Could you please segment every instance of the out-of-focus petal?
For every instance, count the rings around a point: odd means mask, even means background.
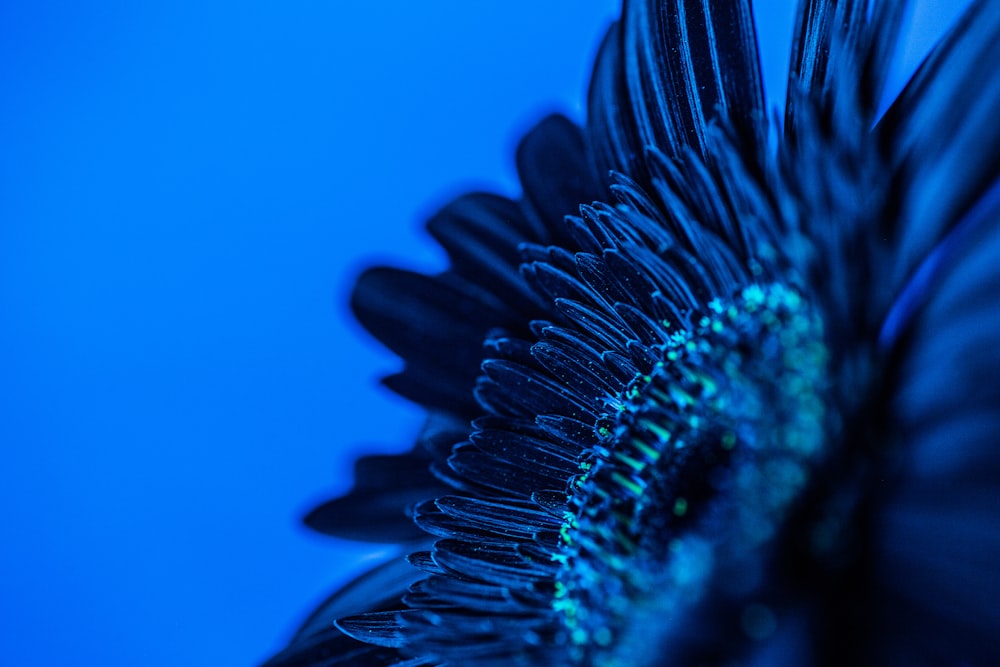
[[[371,570],[336,592],[320,605],[303,624],[286,648],[272,658],[261,667],[418,667],[425,662],[405,658],[394,648],[363,643],[345,634],[333,624],[336,619],[367,611],[398,608],[402,594],[421,575],[402,558],[395,558]]]
[[[899,186],[905,195],[897,212],[898,219],[892,233],[896,243],[893,284],[899,285],[958,222],[1000,175],[1000,79],[997,75],[997,64],[1000,60],[1000,0],[980,0],[971,6],[924,63],[880,124],[895,167],[901,171],[902,180]]]
[[[953,250],[927,291],[926,300],[907,331],[899,340],[901,362],[890,422],[901,445],[899,483],[886,491],[887,500],[874,533],[878,548],[876,586],[888,592],[885,615],[890,652],[911,656],[913,665],[959,664],[988,665],[1000,660],[996,631],[1000,624],[1000,448],[997,441],[1000,430],[1000,311],[1000,206],[996,204],[981,213],[978,226],[963,236],[961,247]]]

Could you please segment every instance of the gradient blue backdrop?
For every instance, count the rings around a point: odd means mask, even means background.
[[[372,549],[310,535],[297,520],[314,502],[348,486],[349,462],[362,450],[407,448],[419,421],[416,411],[376,388],[375,378],[397,366],[350,321],[345,305],[352,276],[373,259],[432,269],[443,261],[419,229],[421,219],[449,195],[472,184],[516,193],[512,143],[543,112],[558,108],[579,119],[587,74],[600,35],[618,7],[616,0],[534,0],[361,3],[335,2],[39,0],[0,5],[0,447],[0,665],[34,666],[72,664],[110,667],[254,664],[283,643],[297,620]],[[789,1],[757,3],[771,83],[783,68],[790,22]],[[906,71],[927,43],[924,37],[905,49],[900,71]],[[918,12],[917,23],[943,23]]]

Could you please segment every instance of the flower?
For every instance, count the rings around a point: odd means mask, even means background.
[[[1000,122],[1000,1],[975,1],[884,114],[877,113],[903,3],[804,0],[799,7],[783,127],[767,118],[749,1],[634,0],[605,38],[594,69],[585,129],[557,115],[543,120],[518,146],[521,200],[472,193],[445,207],[427,226],[450,257],[450,269],[433,277],[386,267],[366,271],[353,294],[358,319],[407,364],[385,384],[428,409],[427,425],[409,454],[361,458],[352,492],[315,509],[306,522],[333,535],[403,544],[412,551],[335,593],[270,665],[506,666],[511,665],[1000,665],[1000,448],[1000,345]]]

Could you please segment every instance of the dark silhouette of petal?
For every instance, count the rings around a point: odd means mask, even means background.
[[[432,413],[413,448],[404,454],[361,457],[355,464],[354,485],[350,492],[321,504],[305,516],[305,523],[314,530],[342,538],[387,543],[400,543],[420,539],[425,535],[413,522],[410,510],[416,503],[446,493],[450,488],[433,473],[435,462],[443,464],[450,455],[453,444],[468,436],[468,423],[440,413]]]
[[[655,146],[673,156],[689,146],[706,158],[710,150],[707,133],[709,122],[718,115],[731,121],[738,135],[753,147],[763,143],[762,124],[764,107],[755,29],[749,3],[744,1],[722,0],[696,3],[684,0],[629,0],[624,10],[623,71],[640,146]]]
[[[579,128],[563,116],[554,115],[545,119],[524,137],[517,150],[516,161],[523,189],[522,204],[526,215],[536,230],[535,238],[544,243],[572,247],[572,241],[565,229],[563,217],[577,213],[580,205],[596,197],[598,190],[588,168],[583,135]]]

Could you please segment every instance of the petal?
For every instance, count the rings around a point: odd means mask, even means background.
[[[532,221],[535,238],[524,238],[523,241],[534,241],[536,237],[544,243],[572,247],[574,242],[563,221],[565,216],[579,214],[580,204],[587,204],[596,199],[600,193],[592,180],[581,130],[563,115],[551,115],[540,122],[520,142],[516,155],[516,163],[524,194],[522,205],[528,219]]]
[[[538,315],[542,308],[537,299],[525,285],[518,274],[519,258],[518,245],[528,241],[541,242],[516,202],[494,195],[474,194],[461,197],[446,206],[429,221],[427,229],[446,251],[451,262],[451,269],[465,279],[489,290],[507,305],[525,314],[528,319]]]
[[[833,102],[837,113],[860,115],[866,123],[874,120],[896,42],[905,3],[895,0],[872,3],[860,0],[833,2],[826,0],[804,0],[798,4],[795,32],[791,56],[786,113],[786,135],[794,141],[800,129],[797,122],[800,105],[807,100]]]
[[[422,663],[406,660],[394,649],[362,643],[346,635],[333,625],[336,618],[382,608],[386,605],[396,604],[404,590],[423,575],[402,559],[393,559],[371,570],[336,592],[316,609],[298,631],[287,647],[268,661],[263,667],[415,667]]]
[[[966,235],[925,290],[924,304],[895,348],[899,363],[892,417],[905,448],[900,482],[890,492],[876,532],[879,544],[876,579],[888,594],[888,617],[899,620],[887,629],[887,637],[913,653],[915,664],[996,664],[1000,657],[995,633],[1000,624],[1000,572],[996,565],[1000,560],[1000,447],[996,446],[1000,425],[1000,311],[1000,262],[1000,201],[995,203],[982,222]]]
[[[401,454],[365,456],[357,460],[354,467],[354,485],[350,492],[326,502],[312,510],[303,520],[310,528],[332,536],[369,542],[391,543],[408,542],[425,536],[414,523],[409,509],[416,504],[447,492],[448,488],[433,475],[430,469],[432,461],[446,462],[454,444],[468,438],[468,424],[437,413],[430,416],[415,446],[409,451]]]
[[[418,539],[424,535],[413,523],[409,509],[418,503],[435,496],[445,488],[428,470],[429,461],[421,461],[416,465],[405,457],[398,457],[396,462],[400,467],[414,472],[415,480],[396,488],[354,490],[344,495],[325,502],[310,511],[304,520],[305,524],[316,531],[344,539],[382,543],[397,543]]]
[[[383,267],[366,270],[359,279],[352,295],[351,306],[358,320],[377,338],[407,362],[405,372],[386,381],[388,385],[411,400],[429,407],[438,407],[461,414],[475,414],[476,408],[470,390],[478,373],[482,341],[490,328],[507,324],[514,326],[521,320],[511,309],[484,290],[453,273],[429,276],[401,269]]]
[[[1000,57],[1000,1],[982,0],[972,4],[962,18],[930,55],[880,124],[893,151],[892,158],[902,174],[903,201],[895,234],[897,249],[893,282],[897,285],[910,276],[917,266],[997,180],[1000,173],[1000,79],[995,73]]]
[[[627,104],[628,94],[623,73],[622,56],[622,27],[616,22],[609,30],[600,47],[595,63],[588,95],[588,127],[587,137],[595,179],[604,188],[601,199],[606,199],[611,171],[636,175],[642,171],[638,167],[641,161],[643,145]]]
[[[737,135],[751,146],[763,146],[762,124],[764,104],[754,22],[749,2],[738,0],[667,0],[637,0],[626,2],[623,20],[624,76],[642,147],[653,146],[672,156],[677,155],[682,147],[689,146],[705,157],[709,156],[707,129],[712,118],[720,117],[731,122]]]

